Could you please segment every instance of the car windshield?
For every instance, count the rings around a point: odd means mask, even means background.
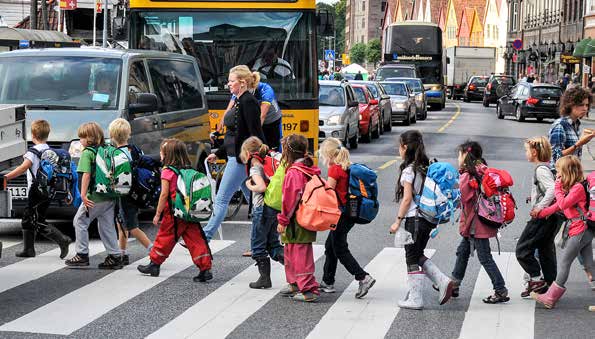
[[[353,87],[353,88],[356,98],[357,101],[362,104],[366,104],[367,103],[364,91],[364,88],[360,87]]]
[[[553,87],[533,87],[532,90],[532,95],[537,96],[544,97],[542,96],[559,97],[562,95],[561,89]]]
[[[380,94],[378,90],[375,85],[371,84],[368,84],[367,87],[370,91],[372,95],[375,99],[378,99],[380,96]]]
[[[38,106],[43,109],[71,109],[76,110],[87,109],[112,110],[117,108],[121,63],[121,59],[116,59],[93,57],[70,57],[66,56],[38,57],[28,57],[0,57],[0,104],[23,104],[31,106]]]
[[[319,106],[345,106],[345,100],[342,87],[338,86],[329,86],[321,85],[319,88]]]
[[[405,80],[401,80],[407,83],[415,93],[417,93],[422,92],[423,88],[423,85],[421,81],[419,80],[412,79],[409,79]]]
[[[194,11],[180,12],[170,11],[140,12],[133,14],[132,23],[136,35],[131,38],[131,48],[164,50],[187,54],[196,58],[200,68],[207,96],[230,95],[227,87],[229,70],[236,65],[246,65],[261,74],[261,81],[269,83],[274,89],[279,101],[287,100],[316,99],[314,81],[316,68],[312,67],[315,55],[315,38],[311,28],[314,14],[309,12],[244,11],[235,12],[225,11]]]
[[[384,83],[383,86],[385,90],[389,95],[393,95],[406,96],[406,89],[404,84],[396,83]]]
[[[405,67],[382,67],[377,71],[376,80],[382,80],[390,78],[407,77],[415,77],[415,72],[413,68]]]
[[[477,85],[475,86],[484,87],[488,84],[487,83],[488,79],[484,78],[474,78],[471,83]]]
[[[493,82],[495,82],[499,84],[514,85],[515,83],[515,82],[512,78],[508,77],[494,77]]]

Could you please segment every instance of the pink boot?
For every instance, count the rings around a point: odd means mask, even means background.
[[[531,297],[544,306],[549,309],[552,309],[565,292],[565,288],[561,287],[554,282],[553,282],[549,289],[544,294],[540,294],[535,292],[531,292]]]

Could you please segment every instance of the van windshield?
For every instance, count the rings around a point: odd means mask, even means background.
[[[67,57],[59,56],[41,57],[6,57],[0,58],[0,104],[23,104],[42,109],[61,109],[82,110],[86,109],[99,110],[113,110],[117,108],[121,60],[95,57]]]
[[[384,80],[390,78],[404,77],[411,78],[416,78],[415,74],[415,70],[413,68],[405,67],[383,67],[378,70],[376,76],[376,80],[381,81],[379,80]]]

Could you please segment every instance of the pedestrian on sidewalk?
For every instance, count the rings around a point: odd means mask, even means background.
[[[336,229],[330,231],[325,244],[325,261],[324,266],[323,281],[319,288],[326,293],[334,293],[335,276],[338,262],[342,264],[350,274],[354,276],[359,285],[358,290],[354,296],[359,299],[363,298],[368,292],[371,287],[375,284],[376,280],[365,271],[353,256],[349,249],[347,240],[348,234],[355,224],[350,218],[346,210],[346,206],[349,187],[349,166],[351,165],[350,156],[348,149],[342,145],[338,139],[334,138],[328,138],[320,145],[320,158],[322,162],[328,169],[328,177],[327,184],[336,191],[340,202],[342,213],[338,223]]]
[[[276,221],[277,211],[270,211],[266,205],[265,200],[265,193],[267,190],[270,179],[265,173],[264,165],[265,159],[269,150],[268,146],[256,137],[250,137],[243,143],[240,156],[242,160],[246,165],[246,169],[249,174],[246,184],[248,188],[252,193],[251,201],[252,209],[251,248],[252,257],[256,262],[260,276],[257,281],[249,283],[249,288],[260,289],[271,288],[272,284],[270,275],[271,269],[270,258],[284,264],[283,247],[279,240],[279,236],[275,227]]]
[[[461,173],[459,186],[461,191],[461,204],[462,208],[459,231],[462,237],[456,253],[457,257],[454,269],[452,273],[456,286],[453,292],[453,297],[458,297],[460,284],[465,275],[469,258],[476,250],[479,261],[491,280],[495,293],[483,299],[483,303],[494,304],[510,301],[503,277],[492,256],[489,239],[497,236],[498,230],[485,225],[477,216],[476,207],[479,196],[481,178],[487,169],[487,164],[483,157],[483,151],[478,142],[468,141],[458,146],[458,157],[459,169]]]
[[[556,278],[556,253],[554,243],[554,238],[562,221],[556,214],[544,219],[538,219],[535,211],[548,207],[554,202],[554,184],[555,178],[549,167],[549,161],[551,157],[551,146],[547,138],[543,136],[527,139],[525,145],[526,157],[534,166],[531,194],[527,201],[531,203],[531,217],[518,240],[516,248],[516,256],[519,263],[529,277],[526,290],[521,293],[521,298],[529,297],[530,293],[534,291],[540,293],[544,293]],[[539,262],[535,256],[537,250]]]
[[[590,199],[583,184],[584,176],[582,166],[579,158],[572,155],[561,157],[556,163],[557,179],[555,185],[555,191],[556,203],[549,207],[538,211],[538,218],[544,218],[562,210],[567,219],[563,225],[560,244],[561,249],[560,260],[557,266],[557,275],[554,283],[550,286],[545,294],[531,292],[531,297],[549,309],[554,308],[556,303],[566,291],[565,285],[567,281],[572,263],[579,253],[583,256],[585,270],[590,274],[594,268],[592,240],[594,236],[592,225],[595,218],[589,211]],[[591,183],[595,182],[595,173],[589,177]],[[591,279],[590,284],[592,289],[595,289],[595,284]]]
[[[305,229],[298,224],[296,218],[296,213],[303,193],[310,176],[315,175],[320,175],[320,169],[314,165],[314,161],[308,153],[308,140],[302,135],[293,134],[288,136],[283,148],[281,162],[287,165],[286,175],[283,184],[282,211],[277,215],[278,223],[277,230],[282,236],[282,241],[285,245],[284,253],[286,280],[288,285],[281,290],[280,294],[297,301],[308,302],[316,302],[319,298],[319,285],[314,276],[315,268],[312,242],[316,242],[316,232]]]
[[[430,238],[430,234],[436,225],[431,223],[424,218],[418,216],[417,206],[414,200],[414,196],[421,191],[429,164],[429,159],[426,154],[422,134],[416,130],[410,130],[400,134],[399,147],[399,154],[403,161],[400,166],[400,171],[397,183],[396,198],[399,206],[396,221],[390,226],[390,233],[396,233],[400,227],[404,227],[406,231],[412,234],[413,244],[405,245],[405,252],[408,276],[408,291],[404,299],[398,302],[399,307],[419,310],[423,309],[423,295],[424,277],[428,277],[438,288],[440,292],[439,303],[444,304],[449,300],[455,287],[455,282],[450,279],[428,258],[424,255],[424,251]]]
[[[160,275],[160,267],[169,256],[177,243],[178,237],[182,238],[190,253],[193,262],[199,269],[199,274],[193,278],[193,282],[205,282],[214,278],[211,272],[212,256],[200,224],[178,219],[173,215],[171,203],[176,199],[178,176],[175,169],[191,168],[191,164],[185,143],[177,139],[165,139],[162,143],[160,149],[161,162],[165,165],[161,173],[161,192],[153,221],[154,225],[160,227],[149,255],[150,261],[148,265],[139,265],[137,268],[139,272],[156,277]]]

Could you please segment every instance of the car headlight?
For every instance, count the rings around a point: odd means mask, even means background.
[[[404,109],[406,108],[406,104],[402,102],[393,102],[392,107],[395,109]]]
[[[340,124],[341,120],[341,115],[333,115],[328,118],[327,123],[329,126],[336,125]]]
[[[418,93],[418,95],[417,93],[415,97],[416,99],[417,100],[422,100],[423,98],[423,97],[422,93]]]
[[[71,157],[72,158],[80,158],[84,149],[83,145],[81,144],[80,140],[75,140],[70,143],[69,150],[68,150]]]

